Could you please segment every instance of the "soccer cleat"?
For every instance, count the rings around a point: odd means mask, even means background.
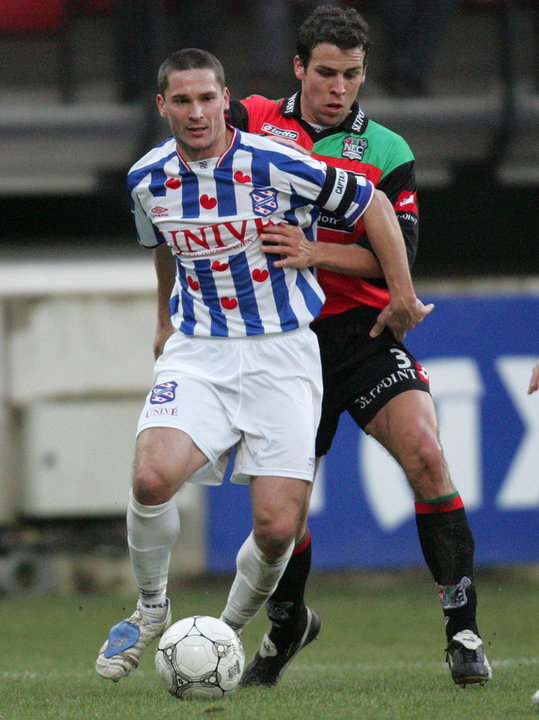
[[[120,622],[111,628],[108,639],[100,649],[95,666],[96,671],[101,677],[117,681],[126,676],[138,666],[142,653],[154,639],[160,637],[171,624],[171,613],[170,602],[167,598],[165,618],[160,622],[149,622],[142,616],[140,599],[132,616]]]
[[[446,660],[451,671],[452,678],[455,683],[464,687],[469,684],[477,683],[484,685],[492,676],[492,670],[484,652],[482,639],[470,630],[463,630],[453,636],[446,649]]]
[[[307,607],[307,623],[304,631],[300,638],[293,642],[283,651],[279,651],[267,634],[265,634],[260,648],[245,670],[240,683],[242,687],[259,685],[272,686],[278,683],[283,672],[299,651],[318,637],[321,627],[321,620],[316,612]]]

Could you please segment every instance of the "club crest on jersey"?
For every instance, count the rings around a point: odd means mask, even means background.
[[[175,397],[177,385],[176,381],[170,381],[154,386],[151,393],[150,402],[152,404],[158,404],[158,405],[173,401]]]
[[[254,189],[250,193],[253,205],[253,211],[258,215],[263,217],[268,216],[276,211],[278,206],[277,201],[277,191],[273,188],[269,187],[267,188]]]
[[[353,160],[362,160],[365,151],[368,146],[368,140],[365,138],[356,138],[348,135],[343,142],[343,150],[342,155],[347,158]]]

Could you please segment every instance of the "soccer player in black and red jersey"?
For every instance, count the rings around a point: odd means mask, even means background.
[[[397,336],[388,329],[375,338],[372,328],[389,300],[387,287],[361,221],[352,229],[346,227],[340,218],[325,212],[320,219],[316,242],[305,242],[295,226],[277,225],[261,235],[269,253],[282,254],[281,266],[314,267],[327,297],[321,316],[312,325],[321,346],[325,398],[317,439],[317,459],[326,454],[331,446],[340,414],[347,411],[361,428],[376,439],[400,464],[414,493],[417,529],[423,555],[437,586],[445,620],[447,640],[446,655],[453,681],[458,684],[484,683],[492,676],[476,621],[476,591],[473,566],[474,542],[461,497],[450,477],[439,439],[438,423],[427,374],[402,342],[404,335]],[[228,119],[242,128],[299,145],[328,164],[367,176],[392,202],[406,242],[409,262],[412,266],[419,241],[414,156],[403,138],[367,117],[355,100],[365,79],[370,41],[366,22],[354,8],[322,6],[314,10],[299,29],[294,70],[302,88],[292,96],[276,102],[257,95],[232,103]],[[287,665],[300,650],[319,635],[321,622],[317,614],[304,603],[304,589],[310,569],[311,548],[306,506],[304,526],[285,573],[266,607],[272,626],[242,678],[242,685],[275,685]]]

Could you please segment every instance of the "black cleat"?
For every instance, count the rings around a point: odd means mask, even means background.
[[[279,651],[266,633],[264,637],[260,649],[256,653],[253,659],[246,668],[239,685],[243,687],[252,686],[273,686],[278,683],[284,670],[297,654],[302,649],[318,637],[321,629],[321,620],[316,612],[307,607],[307,620],[306,627],[301,637],[290,645],[283,651]]]
[[[468,684],[478,683],[484,685],[492,676],[492,670],[484,652],[482,640],[473,632],[469,630],[463,630],[456,634],[450,641],[446,650],[446,660],[451,671],[451,675],[454,682],[464,688]]]

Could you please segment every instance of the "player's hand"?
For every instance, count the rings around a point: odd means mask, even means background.
[[[262,248],[266,253],[286,256],[273,262],[276,267],[292,267],[300,269],[309,268],[315,264],[314,255],[316,243],[306,239],[301,227],[284,223],[265,226],[259,236],[262,241]]]
[[[306,155],[310,155],[310,151],[303,147],[293,140],[289,138],[280,137],[271,135],[264,136],[272,140],[281,144],[286,145]]]
[[[533,368],[529,386],[528,390],[528,394],[531,394],[539,389],[539,358],[535,364]]]
[[[162,354],[164,347],[166,343],[169,338],[176,330],[171,324],[165,327],[158,327],[155,335],[153,347],[154,357],[156,361]]]
[[[434,308],[434,304],[425,305],[415,296],[407,302],[398,302],[391,301],[381,312],[378,316],[375,324],[369,333],[371,337],[376,337],[380,335],[385,327],[389,327],[398,341],[402,341],[405,338],[407,331],[412,329],[428,315]]]

